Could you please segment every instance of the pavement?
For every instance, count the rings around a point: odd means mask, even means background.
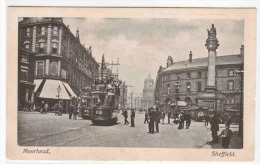
[[[208,145],[207,142],[212,140],[211,135],[211,131],[205,127],[203,122],[196,122],[192,121],[190,129],[177,130],[178,125],[172,123],[170,124],[159,125],[159,133],[152,134],[148,133],[148,124],[144,124],[144,114],[136,113],[135,127],[130,127],[130,124],[125,126],[123,117],[120,113],[118,116],[118,124],[111,126],[103,126],[93,125],[90,120],[83,120],[79,116],[77,120],[70,120],[68,115],[64,114],[56,117],[54,113],[42,114],[38,112],[18,112],[18,144],[22,146],[45,146],[60,147],[58,146],[67,147],[146,147],[150,148],[154,147],[159,148],[203,148],[207,149],[216,148],[222,148],[221,143],[212,145]],[[231,141],[230,148],[241,148],[240,139],[237,135],[238,129],[238,125],[231,125],[231,129],[234,134],[234,136]],[[221,124],[219,134],[225,126]],[[169,121],[166,118],[165,122]],[[128,120],[130,122],[129,117]]]

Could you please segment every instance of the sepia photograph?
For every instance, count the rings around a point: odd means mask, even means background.
[[[89,148],[117,148],[144,148],[148,150],[163,149],[167,151],[203,150],[210,151],[211,156],[221,156],[222,151],[226,152],[225,156],[236,156],[234,151],[249,148],[245,139],[245,129],[246,125],[245,112],[250,109],[244,105],[252,100],[244,96],[244,71],[248,77],[255,76],[244,70],[248,67],[248,56],[256,54],[246,54],[246,32],[245,17],[241,16],[233,17],[217,17],[205,16],[197,17],[186,15],[181,17],[145,16],[124,17],[108,16],[93,17],[85,15],[69,16],[55,13],[52,17],[49,12],[48,16],[38,16],[18,15],[16,24],[17,32],[16,62],[12,64],[16,70],[12,75],[17,89],[13,92],[17,102],[13,101],[13,108],[15,124],[17,141],[16,145],[21,148],[20,153],[25,154],[51,154],[49,148],[81,148],[85,150]],[[119,9],[123,11],[128,9]]]

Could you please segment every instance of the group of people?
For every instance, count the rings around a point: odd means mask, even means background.
[[[124,124],[128,125],[129,123],[127,119],[128,119],[128,114],[127,109],[124,109],[122,113],[122,114],[124,117]],[[130,114],[131,119],[131,127],[135,127],[135,120],[134,122],[135,116],[135,112],[132,108],[131,111],[131,116]]]
[[[79,101],[75,98],[70,102],[68,102],[68,105],[66,107],[66,112],[69,116],[69,120],[70,119],[76,120],[78,115],[82,113],[82,109],[83,111],[85,107],[86,109],[86,106],[83,102]],[[55,115],[59,116],[63,116],[62,115],[64,111],[62,104],[62,101],[56,102],[54,106],[52,108],[49,107],[48,102],[41,101],[41,103],[39,105],[40,110],[39,108],[40,113],[47,114],[51,108],[54,112],[55,114]]]
[[[184,129],[184,126],[186,120],[186,129],[190,129],[189,128],[191,124],[191,114],[189,112],[185,112],[181,111],[178,115],[178,120],[179,124],[178,129]]]
[[[148,114],[146,110],[145,119],[145,123],[147,119],[148,125],[149,133],[153,134],[156,133],[154,132],[159,133],[159,124],[161,119],[164,121],[162,121],[164,124],[165,115],[164,111],[162,112],[159,111],[159,108],[150,108],[149,107],[148,112]],[[154,129],[155,126],[155,131]]]
[[[220,142],[219,141],[218,137],[222,139],[222,147],[226,149],[227,148],[229,147],[231,138],[232,138],[233,134],[232,130],[230,130],[231,117],[228,117],[226,121],[225,122],[225,127],[220,134],[221,135],[218,135],[219,127],[220,122],[221,124],[221,120],[218,114],[216,112],[213,117],[210,119],[207,115],[205,118],[205,126],[208,125],[208,121],[210,124],[210,129],[212,133],[212,141],[208,143],[213,144]]]

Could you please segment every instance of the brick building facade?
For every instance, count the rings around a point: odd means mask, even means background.
[[[23,20],[19,22],[19,46],[35,53],[35,81],[34,79],[35,87],[36,97],[43,98],[57,99],[57,94],[51,88],[55,88],[59,86],[62,88],[60,99],[69,99],[73,96],[79,96],[81,87],[89,86],[93,83],[93,79],[97,77],[99,64],[97,63],[92,55],[91,47],[87,48],[80,43],[79,30],[76,31],[76,36],[74,36],[69,27],[64,24],[62,18],[23,18]]]
[[[188,60],[177,62],[173,62],[172,56],[168,56],[167,65],[164,69],[161,65],[158,71],[156,81],[156,86],[154,95],[155,99],[164,110],[168,104],[168,110],[174,110],[174,106],[176,106],[176,102],[185,102],[186,104],[184,108],[189,109],[199,109],[204,110],[206,114],[211,114],[215,111],[219,112],[223,118],[224,115],[233,115],[237,118],[241,110],[241,96],[242,92],[241,87],[241,77],[236,74],[236,71],[243,70],[244,50],[243,44],[240,49],[240,54],[221,56],[216,56],[216,48],[213,53],[209,51],[209,57],[193,59],[193,55],[191,51],[187,56]]]

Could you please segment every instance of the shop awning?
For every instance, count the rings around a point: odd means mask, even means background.
[[[65,87],[68,91],[72,97],[76,97],[77,99],[77,96],[71,88],[68,83],[64,82],[63,83]]]
[[[65,88],[62,82],[63,81],[58,80],[54,80],[48,79],[45,83],[41,92],[39,96],[41,98],[58,99],[58,92],[57,88],[60,86],[61,89],[59,95],[59,99],[68,99],[66,100],[70,99],[70,97]]]
[[[35,79],[34,82],[35,85],[34,92],[36,92],[40,85],[43,80],[41,79]]]

